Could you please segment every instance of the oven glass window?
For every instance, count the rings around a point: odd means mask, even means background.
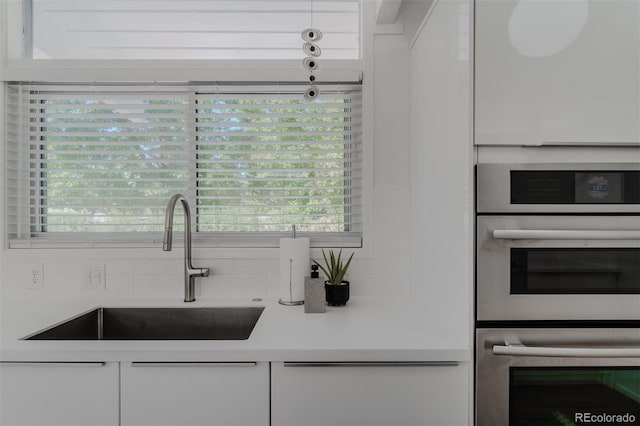
[[[614,425],[640,425],[640,367],[598,368],[545,368],[529,367],[527,368],[511,368],[510,373],[510,391],[509,426],[545,426]]]
[[[511,294],[640,294],[640,248],[511,248]]]

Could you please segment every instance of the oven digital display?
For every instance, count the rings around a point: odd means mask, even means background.
[[[640,425],[640,367],[587,367],[527,367],[515,368],[510,369],[509,408],[509,426],[550,426],[611,425]]]
[[[640,204],[640,172],[632,171],[579,171],[517,170],[511,170],[511,204]]]
[[[622,182],[622,177],[621,173],[602,172],[577,172],[575,175],[575,202],[583,204],[602,203],[623,203]]]

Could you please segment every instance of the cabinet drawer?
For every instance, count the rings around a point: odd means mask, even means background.
[[[36,362],[14,363],[2,362],[0,366],[0,425],[7,426],[30,425],[55,426],[118,425],[119,392],[118,363],[42,363]]]
[[[468,424],[469,374],[467,364],[390,363],[272,363],[272,425],[277,426],[312,426],[349,425],[376,426],[410,425],[459,426]]]
[[[123,426],[144,425],[182,425],[268,426],[269,422],[269,363],[209,363],[205,362],[189,363],[144,363],[122,363],[121,370],[121,421]]]

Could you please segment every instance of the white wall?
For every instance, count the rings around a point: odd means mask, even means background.
[[[365,249],[358,252],[349,275],[353,296],[417,297],[424,301],[425,309],[438,314],[443,324],[468,345],[471,333],[472,235],[472,150],[470,138],[470,76],[468,20],[468,0],[440,0],[412,47],[406,36],[382,29],[373,38],[371,67],[365,74],[372,127],[368,140],[373,150],[368,157],[373,163],[370,226],[365,237]],[[102,305],[119,298],[139,300],[158,297],[179,300],[183,298],[182,249],[167,253],[158,249],[43,250],[2,250],[0,300],[3,305],[33,300],[63,303],[68,300],[88,299]],[[213,274],[197,281],[197,297],[214,301],[218,298],[235,297],[245,301],[257,297],[278,297],[278,251],[273,249],[232,250],[226,252],[198,249],[194,253],[194,265],[211,267]],[[88,290],[83,287],[85,269],[92,265],[106,265],[106,290]],[[44,290],[27,290],[30,263],[44,263]]]
[[[410,206],[409,59],[409,48],[403,35],[376,35],[373,39],[373,69],[365,71],[366,84],[372,85],[368,107],[373,109],[373,126],[368,143],[372,143],[373,181],[371,209],[372,225],[365,237],[366,248],[357,254],[351,269],[352,295],[357,296],[375,296],[408,297],[413,292],[410,277]],[[89,298],[98,303],[107,303],[116,298],[132,298],[142,301],[150,297],[167,297],[179,300],[183,298],[182,251],[179,247],[169,254],[158,249],[110,249],[56,250],[34,249],[4,250],[1,263],[0,300],[4,303],[13,303],[18,299],[55,299],[58,304],[70,298]],[[246,299],[257,297],[277,297],[279,272],[278,251],[273,249],[232,250],[227,252],[199,249],[194,251],[194,265],[211,267],[212,276],[197,279],[197,296],[201,298],[235,297]],[[83,285],[86,268],[92,265],[106,265],[106,290],[87,290]],[[29,277],[28,266],[32,263],[44,263],[44,290],[30,290],[26,288]],[[314,251],[314,257],[320,256],[319,251]]]
[[[470,59],[470,0],[439,0],[433,7],[426,23],[411,49],[411,208],[411,233],[412,279],[417,297],[423,298],[425,308],[439,313],[443,324],[462,338],[469,339],[472,327],[473,229],[473,208],[472,187],[473,153],[471,137],[472,79],[472,63]]]

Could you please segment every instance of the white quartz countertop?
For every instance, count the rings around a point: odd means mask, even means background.
[[[14,303],[3,303],[0,319],[0,361],[87,362],[102,361],[212,362],[257,361],[328,362],[334,361],[373,362],[397,361],[458,362],[470,361],[471,355],[469,336],[450,330],[446,322],[421,309],[420,304],[404,300],[373,298],[352,298],[345,307],[327,307],[326,313],[304,314],[304,306],[282,306],[274,298],[260,301],[242,300],[198,300],[189,304],[179,301],[158,300],[137,302],[117,300],[102,304],[81,300],[60,302],[24,300]],[[199,307],[214,306],[265,306],[264,310],[248,340],[226,341],[215,340],[183,341],[28,341],[21,338],[71,317],[98,307],[111,307],[116,306],[148,307],[153,306]]]

